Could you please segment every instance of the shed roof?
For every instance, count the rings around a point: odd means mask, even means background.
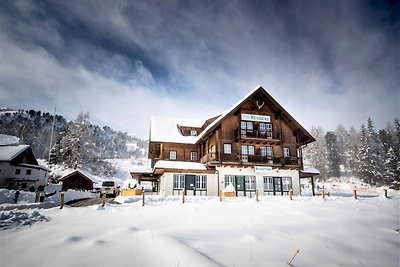
[[[93,180],[90,176],[92,176],[84,171],[78,169],[76,170],[75,170],[67,174],[60,178],[62,179],[59,180],[63,181],[67,179],[75,174],[79,174],[86,179],[91,182],[94,182],[94,178]]]

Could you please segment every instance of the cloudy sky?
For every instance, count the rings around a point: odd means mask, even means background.
[[[399,65],[399,26],[400,10],[398,1],[339,0],[285,1],[213,1],[171,1],[167,0],[147,1],[38,1],[5,0],[0,2],[0,107],[35,109],[51,112],[57,107],[57,113],[73,120],[79,112],[89,112],[92,122],[143,137],[148,137],[150,115],[161,115],[200,119],[222,112],[258,85],[262,86],[307,129],[319,124],[327,130],[333,130],[340,123],[347,127],[353,125],[358,129],[370,116],[378,128],[382,128],[400,114]]]

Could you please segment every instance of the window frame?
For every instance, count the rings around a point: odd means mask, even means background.
[[[196,175],[195,182],[195,186],[196,190],[206,190],[207,188],[207,175]]]
[[[255,191],[256,189],[256,176],[252,175],[246,175],[245,178],[245,190],[248,191]]]
[[[284,147],[283,150],[284,158],[290,157],[290,151],[289,147]]]
[[[274,177],[270,176],[263,176],[263,181],[264,191],[269,192],[274,192]]]
[[[224,143],[224,154],[232,154],[232,144],[230,143]],[[228,148],[230,149],[227,149]]]
[[[190,130],[190,136],[197,136],[198,135],[198,131],[196,130]]]
[[[185,174],[173,174],[173,189],[176,190],[183,190],[185,187]]]
[[[190,160],[193,161],[197,161],[197,152],[195,151],[191,151],[190,154]]]
[[[32,170],[31,169],[27,169],[26,172],[26,174],[27,176],[32,174]]]
[[[170,150],[169,153],[169,159],[172,160],[177,160],[177,151],[175,150]],[[174,156],[175,157],[172,156],[173,154]]]
[[[17,168],[15,171],[15,175],[20,175],[21,173],[21,169]]]

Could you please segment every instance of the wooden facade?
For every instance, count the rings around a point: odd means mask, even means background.
[[[151,181],[156,184],[157,192],[165,196],[178,194],[207,195],[218,195],[220,191],[228,186],[233,186],[236,196],[254,196],[256,191],[262,194],[282,195],[292,193],[296,195],[300,194],[300,173],[303,169],[302,148],[315,140],[277,101],[270,96],[264,88],[257,87],[236,104],[224,113],[201,122],[169,118],[152,117],[148,155],[151,160],[151,171],[146,173],[142,172],[132,172],[132,177],[145,181]]]
[[[208,166],[250,166],[259,165],[287,169],[301,170],[303,166],[302,157],[302,146],[315,140],[302,126],[279,105],[263,88],[259,87],[236,106],[224,114],[207,120],[202,127],[176,126],[183,136],[198,136],[197,142],[189,143],[178,143],[149,140],[149,156],[152,166],[159,160],[193,161],[202,163]]]

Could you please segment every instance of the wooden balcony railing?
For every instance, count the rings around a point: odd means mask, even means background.
[[[277,132],[271,131],[250,130],[247,130],[235,129],[235,138],[238,139],[265,139],[276,140],[280,140],[281,134]]]
[[[301,165],[301,159],[297,157],[276,157],[256,155],[247,155],[232,153],[234,154],[221,154],[221,161],[224,163],[240,163],[244,164],[249,163],[261,164],[282,165]],[[208,163],[219,162],[219,156],[215,153],[209,153],[201,158],[201,163]]]

